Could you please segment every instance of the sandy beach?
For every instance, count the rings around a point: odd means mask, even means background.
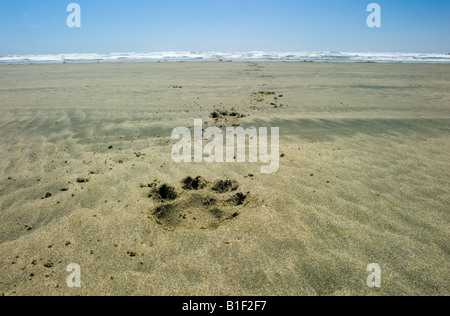
[[[0,295],[442,295],[449,296],[450,250],[449,209],[450,197],[450,64],[299,63],[279,62],[174,62],[167,63],[54,64],[48,65],[1,65],[0,73]],[[261,174],[261,163],[176,163],[171,160],[172,130],[178,126],[193,127],[195,119],[202,119],[204,126],[280,127],[280,160],[278,173]],[[375,289],[367,287],[367,265],[378,263],[382,270],[382,287]],[[66,281],[69,274],[66,269],[72,262],[81,266],[82,288],[68,288]]]

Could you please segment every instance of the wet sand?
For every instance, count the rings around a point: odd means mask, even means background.
[[[0,66],[0,295],[449,295],[450,115],[450,65],[277,63],[161,63],[28,65]],[[203,119],[204,126],[280,127],[280,168],[276,174],[260,174],[261,163],[173,163],[171,131],[178,126],[192,127],[195,119]],[[378,289],[368,288],[366,267],[373,262],[382,268],[382,286]],[[81,266],[82,288],[68,288],[66,267],[73,262]]]

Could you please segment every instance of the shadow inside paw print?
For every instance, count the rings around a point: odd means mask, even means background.
[[[166,184],[162,184],[164,185],[157,187],[153,187],[151,193],[149,194],[149,198],[152,198],[161,202],[170,201],[172,201],[176,199],[178,195],[175,190],[176,189]]]
[[[157,185],[153,186],[149,197],[159,203],[151,212],[151,217],[155,220],[158,225],[167,230],[173,230],[181,228],[195,230],[206,230],[215,229],[222,225],[235,219],[241,214],[243,207],[247,205],[249,193],[245,194],[238,191],[239,185],[237,181],[231,180],[220,180],[211,183],[201,177],[187,177],[181,183],[182,190],[179,194],[174,187],[167,184]]]

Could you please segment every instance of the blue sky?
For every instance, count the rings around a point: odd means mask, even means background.
[[[0,55],[25,54],[82,53],[177,51],[330,51],[450,53],[450,0],[250,0],[36,0],[0,0]],[[379,30],[366,27],[367,5],[372,2],[380,4],[382,11],[382,26]],[[78,29],[68,28],[66,24],[68,13],[65,8],[73,1],[81,6],[82,27]]]

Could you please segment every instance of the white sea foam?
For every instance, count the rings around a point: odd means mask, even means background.
[[[96,53],[86,54],[21,55],[0,56],[0,64],[32,64],[55,63],[75,63],[118,62],[153,62],[176,61],[216,61],[220,60],[227,61],[302,61],[325,62],[367,62],[390,63],[450,63],[450,54],[444,54],[395,53],[372,53],[342,52],[266,52],[256,51],[254,52],[233,52],[229,53],[219,52],[163,52],[141,53],[116,53],[100,54]]]

